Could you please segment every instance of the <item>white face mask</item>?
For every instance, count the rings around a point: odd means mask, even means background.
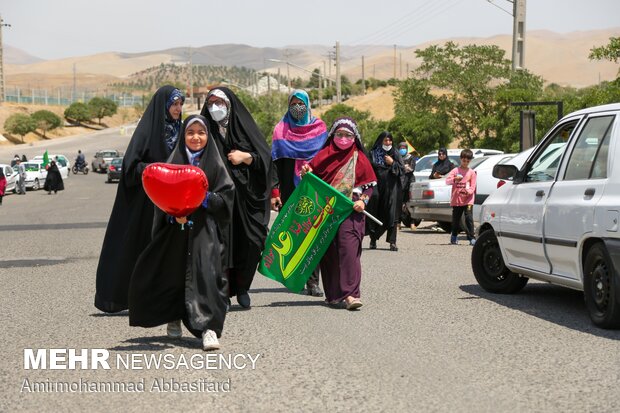
[[[216,122],[218,122],[226,118],[226,117],[228,113],[228,108],[224,105],[218,105],[214,104],[210,106],[209,105],[208,109],[211,116]]]
[[[392,145],[382,145],[383,150],[387,152],[391,150],[392,149]]]

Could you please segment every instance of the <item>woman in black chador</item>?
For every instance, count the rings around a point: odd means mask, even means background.
[[[227,233],[232,213],[234,194],[234,187],[207,126],[207,121],[203,116],[194,115],[186,118],[178,145],[167,162],[174,164],[189,164],[201,168],[206,174],[209,186],[201,206],[188,217],[174,218],[156,208],[153,229],[153,239],[138,260],[131,278],[129,290],[129,319],[132,326],[152,327],[168,323],[167,333],[171,337],[176,338],[182,335],[180,322],[181,318],[187,329],[197,337],[202,337],[204,350],[219,349],[218,337],[222,334],[228,299],[227,281],[223,267],[224,247],[221,234]]]
[[[248,293],[264,247],[270,215],[270,199],[272,172],[273,167],[271,153],[263,135],[250,114],[242,103],[232,91],[224,87],[211,89],[201,113],[208,119],[213,136],[225,165],[235,185],[235,198],[232,223],[232,239],[226,239],[230,296],[237,296],[238,303],[245,308],[250,308],[250,298]]]
[[[47,168],[47,174],[44,185],[44,190],[51,194],[52,190],[55,193],[60,190],[64,190],[64,185],[61,174],[55,161],[53,159]]]
[[[112,313],[128,309],[128,290],[130,278],[137,259],[150,241],[153,222],[154,205],[146,195],[142,185],[142,173],[148,164],[156,162],[163,162],[168,158],[175,146],[181,129],[181,114],[184,98],[180,91],[172,86],[163,86],[154,95],[134,132],[123,159],[122,172],[114,204],[106,232],[97,269],[95,305],[101,311]]]
[[[390,250],[397,251],[396,241],[402,205],[402,182],[401,178],[405,173],[400,155],[393,145],[392,135],[385,130],[378,137],[370,152],[370,160],[377,179],[377,188],[373,193],[367,205],[367,211],[378,218],[384,225],[380,226],[371,220],[366,220],[366,234],[370,236],[370,249],[376,249],[376,241],[387,231],[386,240],[390,245]]]

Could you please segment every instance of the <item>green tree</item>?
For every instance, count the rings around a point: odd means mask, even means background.
[[[24,136],[30,132],[35,131],[37,126],[36,121],[30,116],[25,114],[17,113],[19,114],[14,114],[7,118],[4,125],[4,129],[8,132],[12,134],[20,135],[22,143],[24,141]]]
[[[510,61],[504,58],[505,52],[497,46],[487,46],[469,45],[461,47],[451,41],[442,46],[434,45],[422,50],[417,50],[416,55],[423,60],[421,66],[412,73],[414,77],[397,83],[395,107],[398,117],[419,117],[417,125],[437,125],[442,132],[441,138],[446,139],[446,121],[456,137],[461,141],[461,146],[473,148],[481,145],[503,149],[513,146],[518,140],[518,134],[505,134],[507,126],[513,122],[514,114],[510,106],[510,101],[531,100],[536,99],[542,91],[542,79],[525,70],[515,72],[511,71]],[[411,124],[401,120],[398,125]]]
[[[589,58],[592,60],[609,60],[617,63],[620,58],[620,37],[610,37],[609,42],[606,46],[594,47],[590,49],[590,53]]]
[[[81,123],[91,120],[92,114],[88,106],[81,102],[73,102],[64,112],[65,118],[71,122],[77,123],[77,125],[81,125]]]
[[[44,139],[46,136],[46,131],[56,129],[62,125],[62,120],[59,116],[52,112],[47,110],[40,110],[33,113],[31,116],[35,121],[38,129],[42,130]]]
[[[103,117],[112,116],[117,113],[118,106],[115,102],[108,98],[94,97],[88,102],[88,106],[93,116],[98,119],[98,124],[101,125],[101,120]]]

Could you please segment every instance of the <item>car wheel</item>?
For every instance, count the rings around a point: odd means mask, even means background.
[[[479,285],[485,290],[492,293],[509,294],[515,293],[524,288],[528,281],[528,278],[520,276],[512,272],[506,268],[502,255],[498,241],[493,230],[488,230],[479,235],[472,250],[472,268],[476,279]]]
[[[602,328],[620,328],[620,280],[616,271],[614,271],[612,263],[605,247],[602,243],[596,243],[589,250],[586,257],[584,265],[584,295],[586,304],[591,318],[594,324]]]
[[[451,234],[452,226],[451,222],[443,221],[438,221],[437,223],[440,228],[444,231]]]
[[[35,191],[39,189],[39,180],[35,178],[32,189]]]
[[[107,181],[107,183],[112,183],[112,179],[108,176]]]

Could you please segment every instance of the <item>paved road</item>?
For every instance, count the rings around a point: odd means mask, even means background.
[[[321,299],[289,293],[278,284],[257,274],[252,291],[253,309],[241,312],[235,306],[227,317],[221,355],[259,356],[254,369],[171,369],[127,370],[113,362],[117,358],[170,354],[174,362],[204,355],[197,340],[188,338],[178,341],[166,339],[163,327],[150,329],[129,328],[126,314],[104,316],[93,307],[95,271],[106,224],[117,185],[105,183],[105,175],[93,174],[71,176],[64,191],[55,196],[39,191],[22,196],[8,195],[0,211],[0,321],[2,344],[0,355],[0,411],[120,411],[164,410],[241,411],[586,411],[620,411],[620,332],[599,330],[589,322],[581,293],[534,282],[516,296],[498,296],[485,293],[475,283],[470,267],[470,246],[448,246],[448,234],[433,232],[424,223],[419,231],[400,231],[398,252],[388,252],[386,243],[379,243],[379,250],[363,250],[362,310],[354,313],[325,307]],[[110,353],[111,370],[24,370],[25,348],[107,349]],[[145,392],[100,393],[20,392],[25,383],[89,382],[146,383]],[[48,145],[70,156],[80,147],[90,157],[98,149],[124,146],[128,138],[107,132],[83,138],[69,138]],[[158,392],[152,387],[159,379],[196,383],[230,382],[229,391],[180,393]],[[35,156],[37,148],[0,150],[0,161],[8,160],[14,152]]]

